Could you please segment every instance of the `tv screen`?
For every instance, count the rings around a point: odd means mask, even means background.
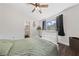
[[[63,14],[62,14],[58,16],[57,15],[56,21],[56,25],[58,33],[58,35],[63,36],[65,36],[63,24]]]

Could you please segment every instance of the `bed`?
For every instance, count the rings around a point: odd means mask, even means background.
[[[35,38],[30,38],[26,39],[14,40],[4,40],[6,39],[0,40],[0,56],[57,56],[58,55],[57,46],[54,44],[46,40]]]

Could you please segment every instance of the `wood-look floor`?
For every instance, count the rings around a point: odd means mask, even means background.
[[[60,44],[59,42],[59,55],[62,56],[79,56],[79,52],[72,49],[70,47],[63,44]]]

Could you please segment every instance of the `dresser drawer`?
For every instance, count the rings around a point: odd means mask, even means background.
[[[70,45],[71,49],[74,49],[75,51],[79,51],[79,38],[75,37],[70,37],[69,40]]]

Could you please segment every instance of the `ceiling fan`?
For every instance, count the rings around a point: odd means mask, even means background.
[[[34,12],[37,8],[39,12],[42,13],[41,8],[47,8],[48,6],[48,4],[38,3],[28,3],[34,6],[34,9],[31,11]]]

